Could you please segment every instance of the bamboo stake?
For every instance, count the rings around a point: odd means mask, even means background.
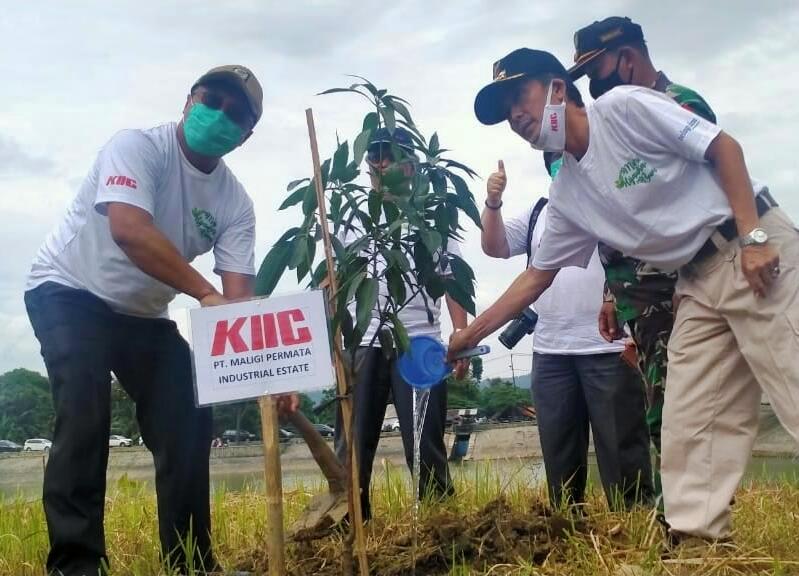
[[[357,452],[353,447],[353,437],[351,428],[352,418],[352,404],[348,388],[349,379],[341,358],[342,343],[341,332],[338,328],[334,336],[334,360],[337,383],[337,389],[343,418],[344,436],[348,449],[349,472],[350,478],[348,495],[351,525],[354,529],[360,576],[369,576],[365,544],[365,540],[361,504]],[[330,294],[335,295],[337,291],[337,283],[334,270],[331,239],[327,221],[326,206],[315,127],[312,109],[308,108],[306,114],[314,172],[314,178],[318,207],[318,217],[323,236],[323,241],[327,266],[327,276]],[[331,299],[330,304],[331,310],[335,315],[335,300]]]
[[[264,467],[266,486],[266,491],[268,531],[268,548],[269,572],[270,576],[286,576],[284,549],[283,504],[281,463],[280,459],[278,417],[276,400],[270,394],[260,399],[260,406],[264,455]]]

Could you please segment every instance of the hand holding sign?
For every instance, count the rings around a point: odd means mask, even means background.
[[[325,388],[333,382],[332,365],[325,307],[321,290],[296,294],[193,309],[190,313],[197,400],[199,405],[228,402],[262,396]],[[297,397],[288,396],[277,399],[278,409],[286,414],[296,411],[299,401]]]

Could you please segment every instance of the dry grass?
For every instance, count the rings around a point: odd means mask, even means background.
[[[592,491],[584,519],[547,513],[543,488],[528,486],[522,474],[508,473],[508,465],[500,469],[485,463],[455,477],[459,497],[422,507],[416,554],[416,574],[513,574],[517,575],[686,574],[713,576],[749,574],[799,574],[799,483],[790,479],[744,486],[736,497],[734,546],[708,550],[704,558],[686,557],[661,560],[661,533],[656,522],[646,509],[623,514],[609,511],[600,492]],[[154,492],[149,485],[121,480],[111,489],[106,505],[106,537],[113,575],[169,574],[159,563]],[[215,549],[226,567],[252,570],[260,574],[266,570],[265,538],[266,506],[264,493],[252,488],[237,492],[217,491],[213,503]],[[390,468],[374,485],[375,520],[367,526],[369,555],[374,575],[411,574],[412,510],[406,476]],[[41,575],[47,550],[47,534],[40,502],[0,501],[0,576]],[[291,574],[340,574],[341,534],[334,533],[310,543],[290,543],[286,552]],[[293,520],[319,486],[299,486],[285,495],[286,522]]]

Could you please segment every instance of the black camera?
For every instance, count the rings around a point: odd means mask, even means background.
[[[511,321],[508,325],[502,332],[498,338],[499,342],[508,349],[512,349],[525,336],[533,333],[538,320],[538,316],[532,309],[528,307],[517,317]]]

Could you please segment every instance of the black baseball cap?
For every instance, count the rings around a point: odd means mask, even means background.
[[[568,74],[566,69],[557,58],[548,52],[526,48],[520,48],[508,54],[493,64],[493,82],[481,89],[475,99],[474,108],[477,119],[482,123],[488,125],[493,125],[506,120],[508,113],[506,107],[507,95],[516,89],[522,80],[552,74],[566,78]]]
[[[386,127],[376,130],[371,136],[368,148],[369,152],[381,144],[393,144],[413,154],[414,150],[411,134],[405,129],[401,127],[396,127],[392,133]]]
[[[607,51],[628,43],[643,42],[644,38],[641,26],[626,17],[611,17],[596,22],[577,31],[574,36],[575,53],[574,58],[575,64],[568,72],[574,81],[584,75],[586,66],[596,58]]]

